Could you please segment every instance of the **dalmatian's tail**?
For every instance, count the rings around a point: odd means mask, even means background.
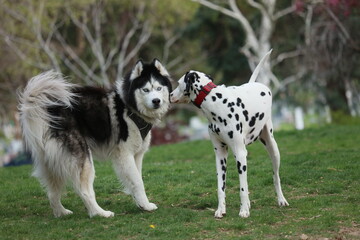
[[[272,51],[272,48],[261,60],[253,72],[249,81],[249,83],[254,82],[255,82],[259,74],[261,69],[263,66],[265,62],[269,57]]]

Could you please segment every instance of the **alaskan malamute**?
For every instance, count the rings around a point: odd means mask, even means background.
[[[104,158],[112,160],[115,171],[124,186],[124,191],[132,195],[137,205],[143,210],[150,211],[157,209],[156,205],[149,202],[145,191],[141,173],[143,157],[149,146],[151,137],[150,128],[163,117],[169,108],[169,94],[172,90],[169,73],[158,60],[154,59],[152,63],[148,65],[139,60],[130,73],[123,79],[117,82],[114,89],[108,90],[98,87],[80,86],[67,82],[60,74],[53,71],[49,71],[36,76],[29,81],[24,91],[20,96],[19,110],[21,115],[21,122],[24,139],[27,147],[31,152],[35,163],[33,175],[37,177],[47,190],[48,196],[54,215],[58,217],[73,213],[62,206],[61,195],[65,183],[69,180],[73,183],[74,188],[83,201],[91,218],[96,215],[110,217],[115,216],[113,212],[103,210],[96,202],[93,184],[95,174],[92,153],[99,154]]]

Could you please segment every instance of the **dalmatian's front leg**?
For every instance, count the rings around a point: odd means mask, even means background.
[[[216,136],[215,137],[211,131],[210,133],[211,139],[213,144],[216,157],[216,165],[217,175],[218,191],[217,189],[218,195],[218,208],[215,213],[215,218],[222,218],[226,213],[225,191],[226,187],[226,168],[228,153],[228,146],[224,143],[218,140]]]
[[[232,151],[233,151],[237,166],[238,174],[239,172],[240,188],[240,200],[241,200],[239,216],[242,217],[246,218],[250,216],[250,203],[248,191],[247,172],[247,152],[246,147],[244,143],[244,140],[242,138],[234,141],[234,145],[232,147]]]

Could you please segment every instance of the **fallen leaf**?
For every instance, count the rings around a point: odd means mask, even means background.
[[[301,234],[300,239],[303,240],[307,240],[310,238],[305,234]]]

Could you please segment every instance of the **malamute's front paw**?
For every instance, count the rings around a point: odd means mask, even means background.
[[[73,212],[67,209],[64,208],[59,210],[54,210],[54,212],[53,212],[55,217],[57,218],[60,217],[73,214]]]
[[[157,209],[158,207],[153,203],[148,203],[147,205],[141,206],[141,210],[142,209],[146,211],[153,211]]]
[[[90,217],[98,216],[107,218],[114,217],[115,214],[113,212],[109,211],[108,211],[102,210],[104,211],[100,211],[95,213],[90,214]]]

